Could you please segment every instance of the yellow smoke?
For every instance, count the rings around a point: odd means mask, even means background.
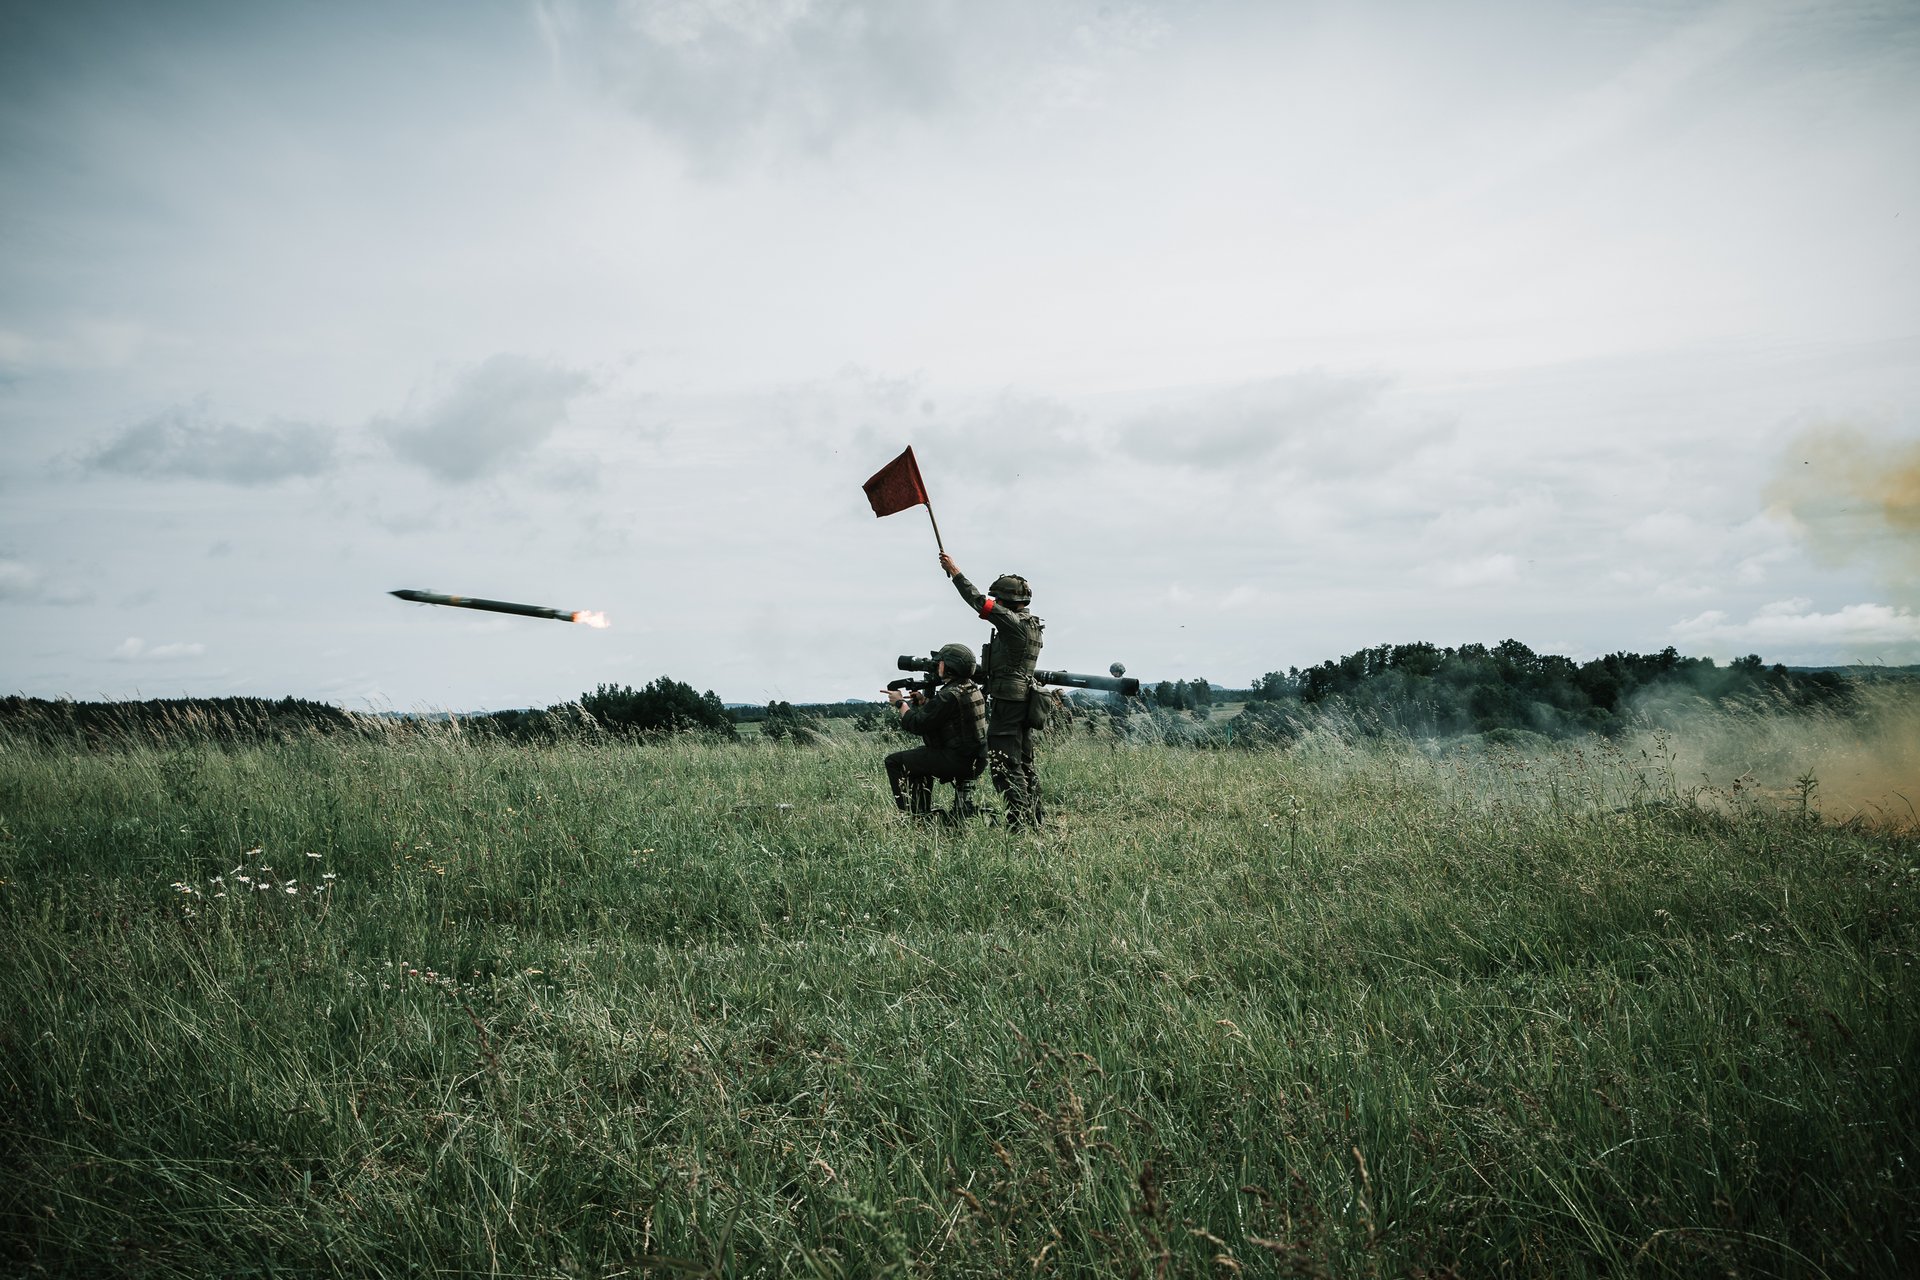
[[[1920,441],[1882,440],[1854,428],[1835,425],[1806,430],[1791,440],[1765,493],[1770,513],[1787,521],[1820,559],[1833,564],[1864,563],[1884,578],[1899,605],[1920,604]]]

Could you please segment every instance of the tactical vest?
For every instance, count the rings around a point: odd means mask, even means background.
[[[930,719],[933,723],[925,727],[924,736],[928,746],[968,760],[984,757],[986,738],[986,703],[982,691],[972,680],[961,678],[949,682],[936,691],[926,705],[910,713],[903,726],[910,731],[919,731],[921,724]]]
[[[963,679],[949,685],[963,709],[962,722],[954,736],[954,749],[973,758],[984,758],[986,750],[987,726],[986,700],[983,691],[970,679]]]
[[[1012,614],[1021,623],[1019,635],[997,629],[984,646],[977,678],[984,684],[989,697],[1010,702],[1027,700],[1043,641],[1044,621],[1030,614]]]

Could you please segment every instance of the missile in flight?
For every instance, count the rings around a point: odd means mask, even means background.
[[[597,611],[573,611],[535,605],[447,594],[414,589],[391,590],[390,595],[409,602],[463,608],[581,624],[601,628],[609,626],[605,615]]]

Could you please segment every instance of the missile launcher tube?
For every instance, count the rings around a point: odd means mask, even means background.
[[[1065,687],[1107,691],[1130,697],[1139,696],[1141,684],[1137,678],[1100,676],[1060,671],[1039,670],[1034,673],[1034,679],[1040,683]]]

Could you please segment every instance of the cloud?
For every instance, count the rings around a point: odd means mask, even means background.
[[[1142,461],[1182,465],[1200,469],[1228,469],[1271,460],[1323,474],[1342,475],[1375,469],[1382,463],[1382,443],[1378,423],[1372,431],[1355,430],[1383,393],[1387,380],[1377,376],[1339,376],[1317,371],[1253,382],[1157,407],[1128,419],[1115,430],[1118,448]]]
[[[1467,561],[1438,566],[1430,571],[1434,579],[1443,587],[1460,589],[1511,584],[1519,580],[1519,563],[1514,555],[1498,553]]]
[[[566,421],[569,402],[590,386],[586,373],[526,357],[499,354],[458,375],[449,389],[429,404],[371,423],[373,431],[384,437],[398,455],[447,481],[466,482],[494,473],[506,463],[531,452]]]
[[[1110,61],[1159,42],[1165,30],[1148,6],[1083,0],[1039,6],[1015,0],[942,0],[905,4],[892,0],[674,0],[617,6],[547,0],[536,11],[556,61],[677,143],[702,167],[723,167],[744,152],[781,146],[826,152],[854,134],[884,130],[898,122],[944,116],[972,102],[1043,105],[1085,98]]]
[[[1447,499],[1448,504],[1427,522],[1421,536],[1429,543],[1458,548],[1465,545],[1532,540],[1564,520],[1564,505],[1548,487],[1534,483],[1519,484],[1505,475],[1496,476],[1498,496],[1490,499],[1476,492],[1462,493],[1427,482],[1428,493]]]
[[[114,648],[110,656],[117,661],[177,660],[204,656],[207,646],[196,642],[178,642],[149,647],[140,637],[128,637]]]
[[[958,393],[934,387],[922,374],[888,375],[852,365],[827,378],[782,387],[729,404],[727,420],[740,425],[715,434],[740,435],[750,423],[779,423],[786,450],[818,460],[844,454],[854,467],[876,468],[911,443],[931,485],[958,477],[1006,484],[1066,467],[1085,467],[1098,457],[1099,445],[1083,411],[1063,399],[1010,388],[978,393]]]
[[[1863,563],[1871,567],[1903,603],[1920,603],[1920,441],[1883,439],[1847,426],[1825,426],[1803,431],[1788,443],[1766,492],[1770,513],[1782,520],[1822,560],[1830,564]]]
[[[1773,572],[1789,559],[1789,549],[1776,547],[1747,556],[1739,560],[1734,567],[1734,578],[1737,583],[1746,586],[1756,586],[1764,584]]]
[[[1271,593],[1249,584],[1241,583],[1233,587],[1221,598],[1219,606],[1222,611],[1228,612],[1267,606],[1271,601]]]
[[[1083,415],[1069,403],[1052,397],[1008,390],[981,402],[960,407],[951,416],[921,432],[936,450],[943,467],[950,467],[954,473],[1010,485],[1032,476],[1058,476],[1064,469],[1085,468],[1096,448]]]
[[[1820,664],[1862,659],[1897,664],[1920,662],[1920,615],[1907,608],[1877,603],[1850,604],[1832,613],[1815,612],[1809,599],[1802,597],[1769,602],[1743,622],[1732,621],[1723,610],[1710,610],[1675,624],[1670,630],[1678,645],[1727,657],[1756,651],[1773,660]]]
[[[1622,531],[1623,541],[1641,546],[1659,549],[1699,545],[1705,538],[1700,525],[1690,515],[1670,510],[1663,510],[1640,517],[1628,524]]]
[[[0,601],[9,600],[25,601],[37,597],[41,582],[40,575],[26,563],[10,559],[0,559]]]
[[[93,598],[92,593],[66,584],[49,582],[43,573],[27,562],[0,556],[0,602],[34,603],[67,606],[89,603]]]
[[[88,370],[125,367],[148,345],[148,335],[140,326],[116,321],[85,321],[70,325],[66,332],[51,337],[0,328],[0,370],[10,374],[30,372]]]
[[[334,462],[333,445],[326,430],[306,423],[284,422],[253,429],[215,420],[205,399],[173,407],[140,422],[100,447],[85,460],[93,470],[143,477],[178,476],[241,485],[265,485],[289,478],[317,476],[330,469]]]

